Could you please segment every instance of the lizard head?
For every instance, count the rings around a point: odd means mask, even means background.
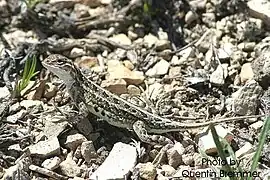
[[[61,55],[55,54],[48,56],[43,62],[42,60],[42,65],[47,69],[64,81],[66,85],[72,86],[72,85],[76,80],[77,74],[81,72],[79,70],[71,60]]]

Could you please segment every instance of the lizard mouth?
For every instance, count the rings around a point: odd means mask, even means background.
[[[75,81],[74,80],[74,79],[71,75],[70,73],[72,72],[69,72],[66,70],[62,68],[53,66],[45,62],[42,62],[42,65],[47,69],[57,76],[59,78],[65,82],[66,83]]]

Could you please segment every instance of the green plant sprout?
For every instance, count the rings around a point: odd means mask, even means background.
[[[32,77],[33,77],[39,72],[35,72],[36,67],[36,63],[37,61],[35,56],[32,57],[34,58],[29,58],[26,60],[23,72],[23,75],[21,79],[16,83],[15,88],[15,95],[16,97],[20,97],[21,95],[21,91],[25,89],[28,85]]]
[[[41,2],[41,0],[21,0],[26,4],[27,8],[31,8],[30,9],[34,7],[37,3]]]
[[[259,142],[258,147],[254,156],[253,155],[252,163],[251,167],[250,172],[254,172],[258,165],[258,164],[260,157],[261,154],[263,149],[263,145],[264,145],[268,134],[270,129],[270,116],[267,116],[263,126],[262,129],[262,130],[259,137]],[[246,180],[252,180],[252,177],[248,177],[248,179]]]

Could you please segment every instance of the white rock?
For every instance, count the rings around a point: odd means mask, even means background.
[[[137,154],[136,147],[121,143],[120,142],[115,144],[112,150],[109,155],[104,162],[90,177],[90,179],[106,180],[109,179],[123,179],[134,167],[136,163],[137,158]]]
[[[235,48],[235,47],[232,43],[228,42],[225,43],[221,45],[223,46],[221,46],[226,53],[227,55],[231,57],[232,54]]]
[[[175,67],[171,67],[169,70],[169,77],[178,77],[181,72],[181,66],[173,66]]]
[[[10,123],[15,123],[25,115],[26,115],[27,111],[26,110],[22,110],[20,111],[15,114],[11,115],[7,117],[6,121]]]
[[[18,102],[10,106],[9,111],[10,112],[14,112],[18,111],[21,107],[20,108],[20,103]]]
[[[252,68],[251,63],[245,63],[244,65],[243,63],[240,74],[241,83],[244,83],[252,79],[254,75]]]
[[[139,38],[137,39],[132,43],[137,45],[138,44],[139,45],[143,43],[144,41],[144,39],[143,38]]]
[[[67,156],[66,160],[60,163],[59,168],[63,174],[69,177],[81,176],[80,175],[82,170],[76,163],[72,158],[72,154],[70,152]]]
[[[165,176],[172,176],[175,172],[175,170],[172,166],[168,165],[164,164],[166,165],[162,165],[161,169],[165,172]]]
[[[211,74],[210,78],[210,82],[218,85],[223,85],[225,82],[225,80],[228,75],[228,64],[221,64],[223,65],[219,65],[215,71]]]
[[[134,32],[130,30],[128,32],[128,37],[132,40],[136,40],[138,38],[138,34],[137,34]]]
[[[124,60],[126,61],[123,61],[124,66],[131,70],[135,69],[134,68],[134,65],[132,64],[133,63],[128,60]]]
[[[138,165],[134,168],[139,171],[139,174],[142,179],[153,180],[154,180],[157,174],[157,171],[155,167],[151,162],[146,162],[148,163],[142,163],[136,164]]]
[[[15,179],[14,176],[15,173],[16,175],[19,169],[19,164],[15,164],[17,165],[11,166],[7,169],[5,169],[5,173],[2,179],[2,180]]]
[[[167,61],[163,59],[161,60],[157,63],[153,66],[155,67],[153,67],[146,72],[146,75],[152,77],[163,75],[167,74],[168,71],[170,66],[169,62],[167,62]]]
[[[102,81],[101,86],[101,87],[106,89],[116,94],[122,94],[127,93],[127,84],[125,80],[121,79],[110,79]]]
[[[197,14],[196,14],[192,11],[188,11],[186,14],[185,18],[185,22],[188,24],[192,23],[194,21],[198,18]]]
[[[0,99],[5,98],[9,98],[10,94],[10,93],[7,87],[5,85],[4,87],[0,87]]]
[[[29,135],[29,128],[18,128],[16,131],[16,135],[19,137],[23,137],[24,136]]]
[[[87,140],[82,134],[76,133],[75,134],[71,134],[66,137],[66,141],[65,141],[64,145],[70,149],[71,150],[75,150],[78,146],[82,144],[82,142],[88,141]]]
[[[250,126],[254,131],[258,131],[263,125],[263,121],[259,120],[261,121],[258,121],[250,125]]]
[[[119,66],[122,65],[120,61],[118,60],[108,60],[107,65],[108,67],[108,71],[112,71],[117,67],[115,66]]]
[[[236,157],[239,158],[243,157],[245,155],[252,153],[254,151],[253,148],[252,144],[248,142],[246,142],[246,144],[238,150],[235,152]]]
[[[114,0],[100,0],[101,4],[106,5],[108,5],[114,2]]]
[[[174,55],[175,56],[172,56],[171,60],[171,64],[174,65],[180,65],[179,59],[178,56]]]
[[[158,31],[158,38],[161,40],[168,40],[168,36],[167,32],[162,31]]]
[[[115,35],[109,39],[117,43],[124,45],[131,45],[132,43],[130,39],[124,34],[119,34]]]
[[[133,64],[130,66],[133,66],[138,63],[138,55],[136,51],[134,50],[128,50],[126,53],[126,58],[129,59],[125,61],[129,61],[131,62],[129,63]],[[126,64],[124,60],[124,62],[122,63]],[[134,68],[135,67],[131,68],[134,69]],[[127,65],[126,67],[128,67]],[[129,69],[131,69],[130,67]]]
[[[69,122],[64,118],[60,116],[56,116],[48,115],[49,116],[45,116],[44,123],[43,131],[46,136],[48,139],[59,136],[66,128],[68,126]]]
[[[13,156],[13,152],[17,154],[21,154],[23,151],[20,146],[20,144],[12,144],[14,145],[10,145],[8,148],[9,153],[12,157]]]
[[[207,0],[193,0],[189,2],[190,6],[195,9],[203,9],[204,10],[206,6],[207,2]]]
[[[26,32],[21,30],[17,30],[15,31],[11,31],[13,32],[6,34],[7,33],[3,33],[3,35],[5,39],[8,43],[8,44],[12,44],[15,47],[19,46],[19,43],[29,43],[31,44],[38,43],[38,39],[35,36],[34,32],[32,31],[28,31]]]
[[[75,57],[79,55],[85,54],[85,53],[84,49],[75,47],[70,51],[70,55]]]
[[[225,60],[230,58],[229,52],[228,54],[223,48],[219,48],[217,54],[218,54],[218,58],[221,60]]]
[[[55,156],[60,155],[60,145],[58,141],[57,137],[54,137],[54,138],[47,140],[38,142],[38,143],[31,146],[29,148],[31,155],[34,155],[38,157],[45,158],[52,156]]]
[[[186,166],[191,166],[194,161],[194,159],[192,155],[190,154],[185,154],[183,155],[182,156],[182,160],[183,164],[188,165]]]
[[[54,170],[54,169],[58,168],[61,161],[62,160],[58,157],[56,156],[49,159],[47,159],[40,165],[43,167],[50,170]]]
[[[143,39],[146,44],[148,48],[152,47],[153,45],[157,43],[158,39],[157,37],[151,34],[149,34],[143,37],[145,38]]]
[[[108,69],[109,75],[107,79],[123,79],[129,84],[134,84],[136,85],[142,83],[144,80],[144,76],[135,71],[132,71],[126,67],[118,61],[114,60],[109,60],[108,63]]]
[[[20,102],[20,105],[26,109],[38,106],[42,106],[43,104],[43,102],[38,100],[24,100]]]
[[[169,49],[170,47],[170,41],[166,40],[158,40],[156,44],[156,50],[158,51],[162,51],[166,49]]]

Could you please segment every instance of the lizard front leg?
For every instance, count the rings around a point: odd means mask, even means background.
[[[147,132],[147,128],[144,122],[142,121],[136,121],[133,125],[133,129],[134,131],[140,139],[142,141],[146,143],[152,144],[153,145],[157,144],[164,145],[169,144],[173,144],[173,142],[169,139],[164,136],[158,135],[149,135]]]

